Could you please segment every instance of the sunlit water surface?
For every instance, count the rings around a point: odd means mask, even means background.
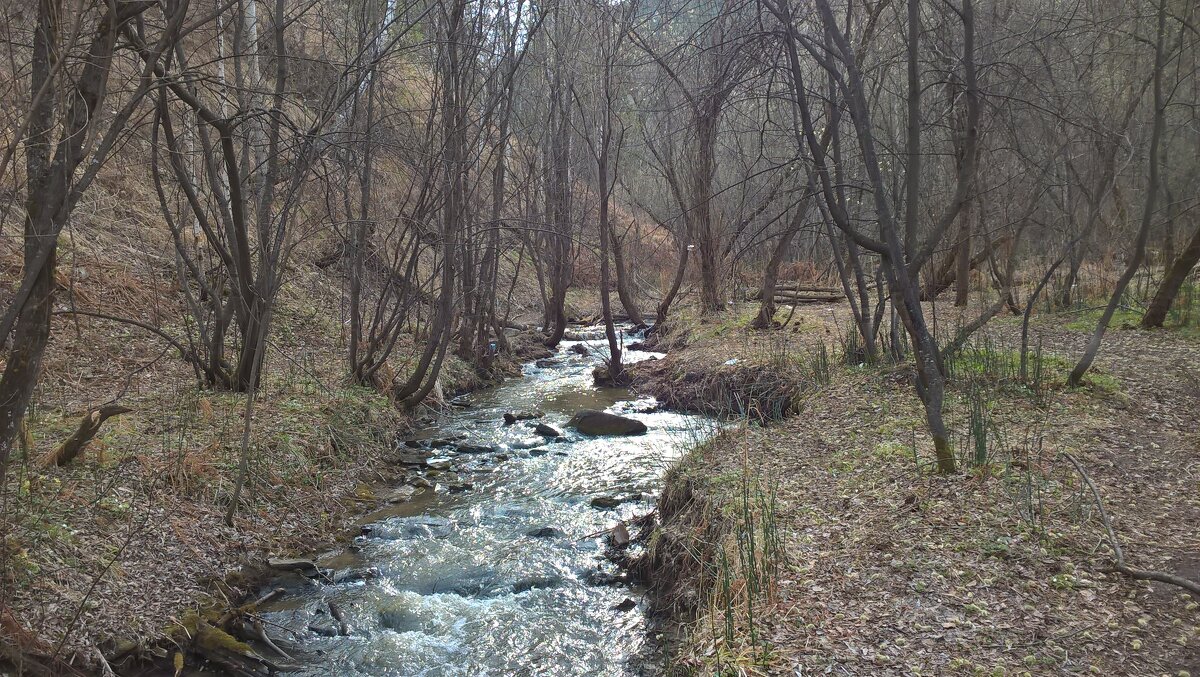
[[[340,566],[377,568],[379,577],[338,584],[290,583],[288,596],[268,614],[268,621],[292,632],[308,652],[306,674],[358,676],[529,675],[634,675],[648,670],[645,605],[640,589],[598,580],[617,571],[604,557],[603,530],[651,510],[665,467],[685,449],[710,435],[715,424],[703,417],[654,411],[653,400],[635,398],[628,390],[595,388],[591,375],[604,342],[588,341],[594,355],[586,357],[570,352],[575,342],[564,342],[551,367],[525,366],[524,376],[464,398],[467,408],[452,408],[423,436],[434,438],[465,434],[464,443],[495,445],[506,461],[487,454],[453,456],[460,477],[473,483],[473,490],[453,494],[441,487],[408,505],[377,516],[355,551],[341,558]],[[648,434],[631,437],[588,438],[566,428],[569,417],[582,408],[603,409],[636,417],[648,424]],[[569,442],[542,441],[525,422],[504,426],[504,411],[544,411],[543,421],[566,433]],[[331,601],[340,607],[353,630],[348,637],[324,637],[308,629],[327,610]],[[606,511],[591,506],[596,496],[630,497],[643,496]],[[558,531],[550,537],[532,537],[529,533],[548,526]],[[630,352],[626,360],[648,359],[651,353]],[[629,598],[638,602],[633,610],[616,609]]]

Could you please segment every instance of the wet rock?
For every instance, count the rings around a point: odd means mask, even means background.
[[[494,456],[495,461],[506,461],[510,458],[508,454],[500,453]]]
[[[417,492],[417,487],[406,485],[398,488],[390,494],[389,494],[385,500],[389,503],[400,503],[410,500]]]
[[[460,441],[466,438],[466,435],[460,435],[462,434],[451,437],[439,438],[431,441],[430,446],[434,448],[442,448],[456,445]]]
[[[323,622],[319,623],[315,622],[308,626],[308,630],[318,635],[326,637],[338,637],[340,633],[340,629],[333,624],[328,622]]]
[[[380,538],[389,539],[428,538],[441,538],[450,534],[453,529],[453,523],[449,519],[429,516],[419,516],[415,517],[401,518],[386,521],[375,526],[374,535]]]
[[[331,583],[336,584],[360,581],[372,580],[378,578],[380,574],[379,570],[374,567],[366,567],[368,568],[348,569],[343,569],[337,570],[331,573],[328,578]]]
[[[645,351],[647,348],[643,342],[634,342],[627,344],[626,349],[632,351]]]
[[[633,435],[645,433],[648,429],[642,421],[627,417],[594,410],[581,410],[566,424],[584,434],[594,436]]]
[[[562,433],[550,425],[543,423],[538,423],[535,429],[536,433],[545,437],[557,438],[562,436]]]
[[[539,412],[520,411],[522,412],[508,412],[503,415],[504,419],[506,425],[512,425],[519,421],[535,419],[540,418],[543,414]]]
[[[543,589],[556,587],[560,584],[562,579],[556,576],[536,576],[520,579],[512,584],[512,589],[514,593],[520,593],[536,589]]]
[[[268,566],[275,569],[283,571],[317,571],[317,566],[313,560],[302,558],[269,558],[267,562]]]
[[[530,450],[530,455],[536,457],[545,455],[550,452],[545,448],[535,448]]]
[[[539,437],[532,437],[517,441],[509,444],[512,449],[532,449],[544,443],[544,439]]]
[[[431,454],[428,452],[402,452],[396,455],[396,462],[402,465],[419,466],[424,465],[426,460]]]
[[[380,614],[380,625],[385,628],[398,632],[405,632],[420,631],[422,628],[420,618],[407,609],[398,607],[394,607],[383,610]]]
[[[427,479],[423,477],[416,477],[409,481],[411,485],[417,488],[431,488],[435,485]]]
[[[628,530],[623,520],[617,524],[610,533],[609,540],[612,546],[618,548],[623,548],[628,546],[631,540]]]
[[[407,440],[403,443],[405,447],[412,449],[418,449],[427,448],[428,444],[428,441],[411,439]]]
[[[495,450],[493,447],[488,445],[468,444],[461,444],[457,446],[457,452],[465,454],[475,454],[490,453]]]
[[[450,482],[448,485],[450,492],[454,493],[458,493],[474,489],[473,483],[465,481]]]
[[[534,538],[557,538],[565,536],[563,532],[556,528],[547,526],[531,530],[525,533],[528,536]]]
[[[590,351],[585,345],[581,344],[576,344],[571,347],[570,350],[572,352],[582,356],[590,356]]]
[[[598,509],[613,509],[620,505],[623,501],[619,498],[610,496],[599,496],[594,498],[590,502],[591,506]]]
[[[611,496],[607,495],[594,497],[590,503],[593,507],[600,509],[611,509],[628,502],[634,502],[642,500],[643,496],[640,492],[623,496]]]
[[[603,330],[595,330],[586,332],[566,331],[563,336],[563,340],[574,341],[591,341],[604,339],[607,336]]]
[[[450,458],[442,457],[431,458],[425,459],[425,465],[431,469],[445,471],[451,468],[452,461]]]
[[[468,566],[462,569],[451,568],[426,572],[424,576],[417,572],[404,588],[423,595],[438,594],[453,594],[465,597],[473,597],[483,595],[495,589],[497,582],[497,572],[489,566]],[[408,608],[407,604],[400,599],[390,604],[381,605],[381,609],[397,609],[402,610]],[[504,585],[505,593],[508,588]]]
[[[554,438],[553,442],[560,443],[565,443],[571,441],[566,437],[564,436],[561,436]]]
[[[549,368],[559,365],[560,361],[556,359],[540,359],[535,361],[535,366],[542,369]]]
[[[633,610],[637,605],[637,601],[627,598],[621,602],[614,606],[613,609],[620,612],[627,612]]]
[[[609,586],[622,585],[629,582],[628,575],[624,573],[617,574],[607,571],[597,569],[588,572],[585,576],[585,581],[588,585],[597,586]]]

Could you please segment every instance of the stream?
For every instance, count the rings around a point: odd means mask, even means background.
[[[277,583],[289,592],[265,613],[273,634],[292,635],[306,649],[302,674],[328,676],[559,675],[635,675],[654,670],[654,648],[650,642],[643,589],[615,581],[621,572],[605,557],[605,532],[618,523],[651,512],[667,464],[715,430],[715,422],[702,416],[656,411],[654,399],[638,398],[626,389],[594,387],[591,372],[601,362],[607,346],[592,327],[578,337],[596,340],[563,342],[554,358],[525,366],[523,376],[459,399],[441,415],[435,426],[414,434],[413,439],[456,439],[458,445],[435,449],[439,466],[449,464],[457,480],[436,472],[430,482],[449,482],[418,493],[413,499],[366,516],[362,535],[349,550],[319,562],[320,566],[373,572],[333,584],[284,575]],[[588,438],[565,424],[580,409],[607,410],[644,421],[649,432],[637,436]],[[332,602],[350,627],[349,636],[327,636],[336,624],[329,616]],[[543,411],[543,418],[505,425],[505,412]],[[541,421],[563,432],[563,438],[540,438],[532,428]],[[627,362],[653,358],[652,352],[627,351]],[[574,352],[581,342],[591,350],[587,356]]]

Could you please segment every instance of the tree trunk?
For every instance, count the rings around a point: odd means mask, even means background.
[[[806,196],[796,208],[792,218],[785,231],[778,240],[764,271],[759,312],[751,326],[758,329],[768,329],[773,326],[775,310],[775,294],[778,281],[778,271],[789,251],[795,236],[803,225],[809,202],[807,195],[811,193],[814,183],[811,176],[806,188]]]
[[[716,169],[715,147],[720,101],[719,96],[709,95],[701,99],[702,104],[696,112],[697,159],[692,176],[692,211],[693,237],[697,244],[701,277],[701,311],[705,314],[724,311],[725,307],[720,291],[721,270],[718,237],[712,222],[713,183]]]
[[[57,237],[72,214],[75,173],[87,152],[92,152],[91,163],[101,164],[109,147],[92,148],[87,145],[98,108],[103,103],[117,35],[125,23],[150,7],[150,2],[124,2],[106,12],[95,28],[84,66],[75,77],[64,118],[55,115],[57,94],[50,93],[60,8],[55,2],[37,2],[37,21],[34,32],[30,84],[34,105],[26,141],[26,216],[24,224],[24,264],[22,288],[29,290],[19,289],[8,312],[15,317],[11,346],[0,382],[0,486],[4,485],[9,456],[34,390],[49,337],[54,288]],[[51,158],[51,140],[58,125],[63,128]],[[48,95],[37,96],[42,87],[47,87]],[[0,345],[8,337],[0,333]]]
[[[636,304],[636,300],[632,292],[628,277],[629,273],[625,264],[622,239],[616,236],[615,229],[612,229],[611,244],[618,296],[623,307],[630,320],[635,326],[644,327],[645,323],[644,318]]]
[[[955,282],[956,290],[955,305],[959,307],[967,306],[969,299],[969,286],[972,259],[971,254],[971,233],[972,203],[968,202],[960,216],[960,230],[956,252],[956,278]]]
[[[1166,274],[1141,321],[1142,328],[1153,328],[1162,326],[1180,290],[1190,274],[1200,260],[1200,227],[1198,227],[1182,252],[1169,266]]]
[[[758,314],[750,327],[758,329],[769,329],[774,325],[775,303],[775,289],[778,278],[778,271],[798,230],[789,227],[780,237],[765,268],[762,282],[760,307]]]
[[[653,329],[657,330],[661,328],[667,317],[672,304],[681,287],[686,272],[690,251],[690,243],[686,238],[680,241],[679,259],[676,267],[676,271],[670,286],[657,308],[655,323]]]

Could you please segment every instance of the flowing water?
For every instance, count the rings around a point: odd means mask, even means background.
[[[574,354],[571,341],[564,342],[552,365],[525,367],[524,376],[463,398],[464,407],[450,408],[424,437],[465,436],[461,444],[492,445],[493,453],[448,454],[459,477],[474,487],[455,493],[441,486],[372,519],[354,548],[338,558],[337,566],[378,569],[375,577],[335,584],[290,582],[288,595],[266,615],[277,635],[288,629],[309,654],[303,675],[634,675],[647,670],[647,624],[642,589],[610,582],[619,573],[605,557],[604,532],[619,522],[651,511],[665,467],[683,451],[712,432],[713,423],[703,417],[655,411],[653,400],[637,399],[627,389],[595,388],[591,376],[602,341],[592,341],[592,356]],[[626,414],[646,423],[650,431],[641,436],[589,438],[565,427],[571,415],[584,408]],[[543,421],[564,432],[566,440],[543,440],[532,430],[533,421],[504,426],[504,412],[544,411]],[[340,609],[352,629],[349,636],[326,637],[313,628],[327,622],[330,602]],[[613,509],[592,506],[595,497],[615,497],[624,501]],[[627,360],[649,359],[650,353],[629,352]]]

